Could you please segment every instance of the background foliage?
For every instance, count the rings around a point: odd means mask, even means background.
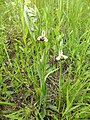
[[[0,81],[0,119],[3,120],[56,120],[67,120],[82,119],[86,120],[90,119],[90,4],[89,0],[84,1],[82,0],[31,0],[6,0],[4,1],[2,0],[0,6],[1,16],[0,23]],[[66,60],[56,62],[55,59],[62,48],[64,52],[69,58]],[[41,41],[37,41],[37,37],[41,35],[43,29],[44,30],[48,39],[47,43]],[[62,46],[59,45],[63,42]]]

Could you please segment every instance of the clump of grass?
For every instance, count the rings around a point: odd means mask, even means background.
[[[0,35],[1,33],[0,42],[0,86],[1,101],[0,99],[1,113],[0,118],[5,120],[9,119],[14,120],[27,120],[31,119],[32,120],[36,119],[37,120],[52,119],[56,120],[65,119],[69,120],[78,119],[89,119],[90,107],[89,102],[90,104],[90,97],[89,93],[90,89],[90,74],[89,76],[90,68],[89,62],[90,60],[90,46],[89,48],[90,42],[90,9],[88,0],[85,1],[81,0],[71,1],[73,0],[61,0],[53,1],[41,0],[43,1],[37,0],[29,1],[25,0],[25,1],[20,0],[10,1],[8,2],[7,0],[1,2],[1,16]],[[55,61],[61,49],[64,53],[69,58],[66,60]],[[44,29],[46,34],[39,37]],[[38,36],[40,39],[37,40]],[[46,38],[47,42],[44,41]],[[66,56],[59,54],[62,56]]]

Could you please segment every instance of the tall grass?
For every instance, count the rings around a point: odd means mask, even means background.
[[[1,11],[1,16],[0,35],[1,33],[0,42],[0,88],[0,96],[1,115],[0,113],[1,120],[8,120],[6,119],[15,120],[65,120],[83,119],[87,120],[90,119],[90,94],[89,96],[90,88],[90,42],[90,4],[88,0],[85,1],[81,0],[41,0],[43,1],[37,0],[25,1],[21,0],[7,0],[5,1],[1,1],[0,9]],[[61,49],[63,50],[64,54],[68,56],[68,59],[64,60],[56,61],[56,58]],[[48,42],[37,41],[37,37],[41,35],[43,30],[45,31]]]

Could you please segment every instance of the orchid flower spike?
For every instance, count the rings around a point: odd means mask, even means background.
[[[44,42],[48,42],[48,40],[45,36],[45,31],[42,31],[42,35],[37,38],[37,40],[44,41]]]
[[[56,59],[57,61],[67,59],[69,57],[65,55],[63,55],[63,51],[61,50],[58,57],[56,57]]]

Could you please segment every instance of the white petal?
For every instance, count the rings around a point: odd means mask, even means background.
[[[43,37],[41,36],[40,36],[36,39],[39,40]]]
[[[47,42],[48,42],[48,40],[45,36],[44,38],[44,41]]]
[[[63,54],[64,59],[67,59],[69,57],[64,55]]]
[[[60,56],[56,57],[56,60],[59,61],[60,60]]]

